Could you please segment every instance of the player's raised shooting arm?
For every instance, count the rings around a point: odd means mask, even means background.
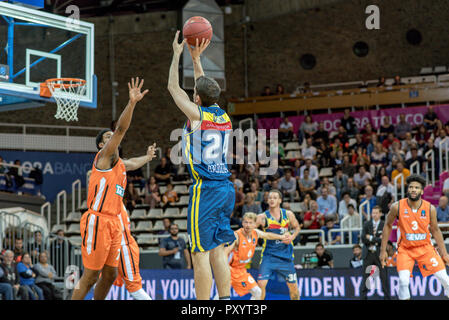
[[[129,95],[129,100],[127,105],[117,121],[116,128],[112,136],[101,150],[96,165],[98,169],[109,169],[111,165],[115,161],[118,156],[118,148],[122,140],[130,125],[132,118],[134,109],[136,105],[148,92],[148,90],[141,92],[144,81],[139,82],[138,76],[136,79],[132,78],[130,84],[128,81]]]
[[[201,120],[200,112],[198,106],[190,100],[187,94],[179,85],[179,61],[181,53],[182,53],[185,40],[180,44],[178,42],[179,31],[176,32],[175,38],[173,42],[173,57],[169,73],[168,85],[167,87],[172,97],[176,104],[181,110],[190,120],[192,122]]]
[[[435,207],[431,204],[430,221],[429,230],[434,238],[437,244],[440,251],[442,257],[448,254],[446,248],[442,234],[440,229],[438,225],[437,217],[437,213]]]
[[[196,46],[192,48],[188,43],[187,45],[188,49],[192,58],[193,65],[194,69],[194,73],[195,85],[196,83],[196,78],[197,80],[200,76],[204,76],[204,72],[202,68],[201,61],[200,57],[203,51],[207,48],[210,43],[210,40],[202,38],[202,40],[200,44],[198,39],[197,37],[196,42]]]
[[[381,253],[384,252],[386,253],[386,247],[393,228],[393,224],[398,215],[398,211],[399,203],[397,202],[391,205],[389,212],[385,220],[384,228],[383,229],[382,235],[381,250],[380,248]]]
[[[149,162],[155,157],[156,143],[152,144],[154,145],[148,147],[147,154],[143,156],[139,157],[131,158],[132,159],[123,160],[124,166],[125,164],[126,171],[132,171],[142,167],[144,165]]]

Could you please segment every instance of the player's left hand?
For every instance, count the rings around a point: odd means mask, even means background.
[[[210,40],[206,39],[205,38],[201,39],[201,43],[199,43],[199,39],[197,37],[196,39],[196,43],[195,47],[192,48],[190,45],[187,45],[187,47],[190,53],[193,60],[198,59],[204,51],[208,46],[210,44]]]
[[[129,94],[129,98],[131,102],[136,103],[142,99],[149,91],[147,88],[144,92],[141,92],[142,87],[144,83],[144,79],[143,78],[141,82],[139,82],[139,77],[135,78],[137,79],[132,78],[130,84],[128,81]]]
[[[153,143],[153,145],[149,146],[147,150],[147,156],[149,156],[150,160],[150,161],[156,157],[155,153],[156,149],[156,143]]]
[[[449,254],[445,254],[447,255],[443,255],[442,258],[443,260],[446,264],[447,265],[449,266]]]
[[[179,54],[179,56],[182,52],[185,44],[187,40],[185,39],[180,43],[178,43],[178,40],[180,31],[178,30],[175,35],[173,43],[173,50],[174,54]]]
[[[290,244],[293,240],[293,236],[288,232],[284,234],[284,240],[282,240],[282,243],[286,244]]]

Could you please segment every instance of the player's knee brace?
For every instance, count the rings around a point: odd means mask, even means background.
[[[398,295],[400,300],[406,300],[410,299],[409,285],[410,279],[410,273],[408,270],[404,270],[399,272],[399,290]]]
[[[447,270],[440,270],[434,274],[435,276],[443,286],[444,290],[445,296],[449,297],[449,277],[446,271]]]
[[[260,300],[262,293],[262,289],[261,291],[260,287],[257,286],[253,288],[250,291],[250,292],[252,295],[250,299],[251,300]]]

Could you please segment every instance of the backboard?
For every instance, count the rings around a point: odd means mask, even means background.
[[[39,106],[47,102],[55,102],[53,98],[40,97],[40,83],[51,78],[78,78],[86,80],[86,89],[81,99],[80,106],[93,108],[97,107],[97,89],[96,77],[94,73],[94,24],[78,20],[75,15],[60,16],[25,6],[0,2],[0,111],[14,110]]]

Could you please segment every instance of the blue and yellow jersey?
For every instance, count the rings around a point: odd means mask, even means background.
[[[189,119],[185,124],[183,132],[182,146],[183,156],[191,176],[194,181],[201,179],[210,180],[225,180],[231,175],[229,171],[226,157],[228,148],[228,142],[232,128],[232,124],[228,115],[217,104],[207,107],[199,106],[201,121],[192,129]]]
[[[285,244],[278,240],[270,240],[264,239],[261,261],[264,256],[269,256],[285,260],[293,261],[294,256],[293,251],[293,243]],[[281,216],[280,221],[277,220],[271,215],[269,210],[264,212],[266,219],[266,226],[264,227],[264,231],[282,235],[289,230],[289,224],[290,222],[287,215],[287,211],[285,209],[281,209]]]

